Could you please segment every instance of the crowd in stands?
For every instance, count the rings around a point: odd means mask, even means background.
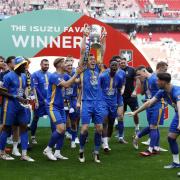
[[[0,15],[5,15],[9,16],[18,14],[24,12],[35,10],[46,9],[63,9],[71,11],[80,12],[95,18],[142,18],[140,17],[147,18],[180,18],[180,5],[179,0],[0,0]]]

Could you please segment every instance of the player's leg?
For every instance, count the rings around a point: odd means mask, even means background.
[[[65,117],[62,116],[62,115],[61,111],[65,111],[63,110],[61,110],[53,108],[54,109],[50,109],[48,113],[50,118],[53,123],[55,128],[51,135],[51,137],[49,141],[48,145],[45,149],[43,153],[45,155],[51,160],[55,161],[56,159],[57,161],[57,157],[54,156],[52,152],[52,149],[55,145],[56,144],[57,151],[58,149],[57,153],[60,153],[60,148],[62,147],[64,139],[65,127]],[[64,115],[65,116],[65,112]]]
[[[125,141],[124,136],[124,109],[123,105],[121,106],[119,106],[117,110],[117,114],[118,124],[119,140],[118,138],[119,142],[119,143],[123,144],[127,144],[129,142]]]
[[[13,147],[12,154],[16,156],[21,156],[21,153],[19,151],[18,146],[20,135],[20,129],[18,125],[13,125],[12,127],[13,137],[12,135],[13,139]]]
[[[27,113],[27,109],[23,107],[19,107],[18,109],[17,118],[17,122],[20,128],[20,133],[21,145],[22,153],[21,160],[29,161],[30,162],[34,162],[34,159],[33,159],[27,155],[28,143],[28,128],[27,126],[29,122],[29,118]],[[16,122],[15,123],[16,125]]]
[[[149,108],[147,112],[148,112],[147,114],[147,118],[150,125],[149,128],[150,126],[150,131],[149,135],[150,139],[150,143],[148,149],[146,151],[142,152],[141,151],[141,155],[145,156],[149,156],[153,154],[154,152],[155,154],[154,148],[157,142],[158,138],[158,128],[162,115],[162,110],[159,105],[160,104],[156,104],[155,106]]]
[[[94,146],[95,144],[94,149],[93,156],[94,154],[94,160],[96,163],[100,163],[101,162],[100,160],[99,153],[101,144],[101,140],[103,128],[102,123],[98,124],[100,123],[96,124],[95,123],[95,127],[94,142]]]
[[[94,156],[94,160],[96,163],[100,163],[101,162],[100,160],[99,153],[101,144],[102,132],[103,131],[104,111],[103,113],[104,109],[102,103],[103,102],[96,103],[98,102],[94,102],[94,122],[95,126],[94,143],[94,150],[93,154]]]
[[[9,125],[5,125],[5,123],[2,127],[2,129],[0,137],[0,158],[4,160],[14,160],[14,158],[5,153],[5,148],[7,140],[8,135],[11,133],[11,126]]]
[[[62,155],[61,152],[62,146],[63,148],[65,134],[66,128],[66,115],[64,109],[60,110],[59,109],[60,115],[60,116],[56,124],[56,130],[60,135],[58,140],[56,144],[56,149],[54,155],[57,159],[67,160],[68,158]]]
[[[108,130],[107,135],[109,140],[111,137],[112,137],[114,125],[115,119],[116,118],[108,117],[109,121],[108,122]]]
[[[108,150],[112,150],[109,148],[109,141],[112,135],[113,131],[113,130],[115,119],[117,116],[117,107],[116,106],[112,107],[114,106],[110,107],[110,112],[108,116],[108,123],[107,138]]]
[[[67,139],[71,140],[72,139],[72,135],[71,132],[72,134],[71,129],[71,122],[69,114],[69,110],[66,110],[66,130],[65,135]]]
[[[103,124],[102,139],[102,146],[105,152],[108,152],[109,151],[108,140],[108,124],[109,118],[108,120],[109,109],[107,104],[105,102],[104,107],[104,112],[103,110],[104,116],[103,114],[104,119]]]
[[[76,148],[76,145],[75,140],[77,136],[77,123],[79,116],[78,118],[78,114],[76,108],[76,100],[71,100],[70,103],[71,101],[71,106],[69,111],[69,115],[71,122],[71,132],[72,136],[71,143],[71,148]]]
[[[33,119],[31,123],[31,128],[30,126],[31,132],[31,138],[32,144],[37,144],[36,137],[35,136],[37,128],[37,126],[39,118],[38,112],[37,111],[39,110],[35,110],[34,112]]]
[[[168,140],[168,141],[170,148],[173,158],[173,163],[169,165],[163,167],[167,169],[174,168],[178,168],[176,167],[180,168],[179,152],[177,141],[177,137],[179,136],[180,132],[177,128],[178,127],[179,119],[179,118],[177,111],[172,121],[169,129]]]
[[[92,110],[93,110],[91,102],[86,101],[82,101],[81,112],[81,116],[82,126],[80,132],[80,142],[79,157],[79,161],[81,162],[85,162],[84,150],[86,141],[88,136],[88,126],[89,126],[92,115]]]
[[[108,122],[109,120],[107,116],[104,118],[103,126],[102,137],[102,146],[105,152],[108,152],[109,151],[108,140]]]
[[[128,104],[131,110],[132,111],[133,111],[137,110],[139,106],[138,107],[138,102],[137,97],[132,97],[127,100],[127,104]],[[135,129],[135,133],[136,135],[139,131],[139,117],[140,116],[136,115],[132,118],[134,119]]]
[[[13,103],[10,103],[8,99],[5,99],[5,102],[3,103],[2,110],[2,128],[0,136],[0,158],[4,160],[14,160],[14,158],[5,153],[5,149],[7,141],[7,137],[11,134],[11,128],[13,123],[13,119],[15,119],[15,112],[16,114],[15,109]]]
[[[138,144],[138,140],[144,136],[150,133],[150,125],[149,125],[148,126],[144,128],[140,131],[134,136],[133,137],[133,145],[135,149],[138,149],[139,148]],[[148,125],[149,123],[149,118],[150,120],[151,113],[149,109],[147,109],[146,112],[147,119],[148,121]]]
[[[65,135],[67,139],[71,140],[72,139],[71,128],[71,121],[69,116],[70,104],[69,100],[65,99],[64,102],[64,109],[66,113],[66,130]]]

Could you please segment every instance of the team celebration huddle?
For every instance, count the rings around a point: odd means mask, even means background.
[[[149,138],[148,148],[144,151],[139,153],[143,156],[153,156],[163,150],[160,146],[160,138],[159,125],[163,125],[165,109],[169,103],[174,109],[174,117],[169,128],[169,132],[167,138],[173,158],[173,162],[163,167],[167,169],[180,167],[178,145],[176,140],[180,132],[180,86],[171,85],[171,76],[168,72],[168,64],[162,61],[157,64],[154,72],[142,65],[136,68],[128,66],[126,57],[115,55],[110,59],[108,67],[103,64],[104,60],[104,54],[106,50],[106,38],[107,34],[105,30],[102,33],[100,38],[90,32],[90,27],[86,27],[83,33],[83,37],[81,47],[81,56],[77,68],[74,68],[74,60],[72,56],[63,57],[59,57],[54,60],[53,64],[56,70],[55,72],[49,72],[49,62],[48,57],[40,61],[40,70],[31,74],[28,69],[31,62],[28,58],[11,56],[6,59],[0,57],[0,66],[1,70],[0,77],[0,94],[2,97],[0,131],[0,160],[14,160],[16,156],[20,156],[21,160],[34,162],[34,158],[27,155],[28,146],[29,142],[35,146],[38,142],[38,137],[35,136],[39,118],[48,115],[51,126],[51,135],[47,144],[42,153],[50,160],[55,161],[60,160],[69,160],[61,152],[64,142],[65,137],[71,138],[70,148],[74,149],[79,147],[79,155],[78,159],[80,163],[85,163],[86,151],[85,145],[88,141],[88,128],[94,123],[94,136],[93,159],[95,163],[101,163],[100,156],[100,149],[103,148],[104,152],[108,154],[111,150],[111,144],[110,140],[112,137],[114,126],[117,132],[118,140],[119,144],[126,146],[127,142],[125,137],[124,122],[127,116],[132,116],[134,120],[134,124],[135,128],[132,141],[132,145],[137,151],[138,147],[138,140],[147,134]],[[140,130],[138,113],[146,110],[148,126]],[[7,139],[11,136],[13,140],[12,157],[6,150]],[[145,96],[142,107],[138,105],[137,92]],[[126,112],[128,105],[132,112]],[[21,145],[22,152],[19,151],[18,143]],[[97,52],[93,55],[92,49]]]

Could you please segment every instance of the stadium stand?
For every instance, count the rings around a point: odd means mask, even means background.
[[[165,38],[169,39],[173,39],[175,41],[180,42],[180,38],[179,33],[153,33],[152,37],[152,41],[160,41]],[[148,39],[149,38],[149,34],[147,33],[140,33],[136,35],[138,38],[145,39],[143,38]]]
[[[115,18],[157,18],[161,17],[168,18],[175,18],[180,17],[180,5],[179,0],[83,0],[44,0],[23,0],[25,1],[19,0],[0,0],[0,15],[15,15],[20,13],[34,10],[47,9],[63,9],[71,11],[80,12],[95,18],[101,17],[104,18],[108,17]]]

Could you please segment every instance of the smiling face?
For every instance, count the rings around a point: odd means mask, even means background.
[[[147,76],[146,77],[147,74],[145,69],[140,69],[142,70],[138,70],[136,71],[136,75],[142,82]]]
[[[43,60],[40,65],[41,66],[41,70],[45,72],[48,71],[49,67],[49,61],[47,60]]]
[[[94,56],[95,55],[91,55],[88,60],[88,67],[91,69],[95,69],[96,64],[96,60]]]
[[[127,61],[125,59],[121,59],[119,63],[119,65],[121,69],[125,69],[127,65]]]
[[[118,62],[116,61],[111,61],[110,66],[110,70],[112,73],[116,73],[116,72],[118,68]]]
[[[65,63],[67,73],[71,73],[72,72],[73,64],[73,63],[69,61]]]

